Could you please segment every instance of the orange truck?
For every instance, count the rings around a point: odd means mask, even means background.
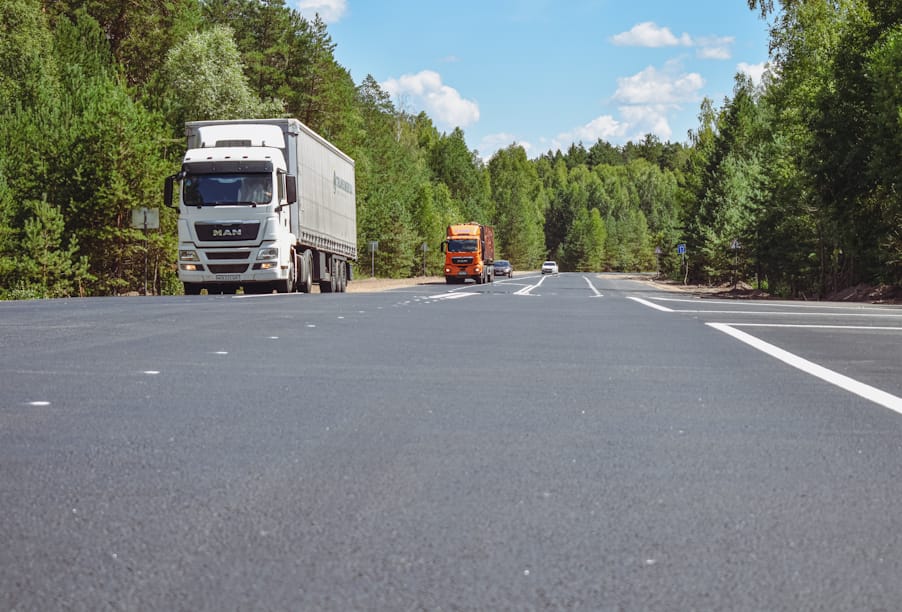
[[[446,238],[442,245],[442,249],[445,253],[445,264],[444,271],[446,283],[463,283],[468,278],[473,279],[476,284],[491,283],[494,279],[494,231],[492,227],[474,222],[469,223],[449,225],[447,229]]]

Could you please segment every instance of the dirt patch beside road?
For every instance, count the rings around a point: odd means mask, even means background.
[[[419,277],[403,279],[375,278],[365,277],[367,278],[356,278],[347,284],[347,292],[352,293],[360,293],[377,292],[407,287],[412,287],[420,285],[445,284],[445,277]]]

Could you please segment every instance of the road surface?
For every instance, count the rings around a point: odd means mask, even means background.
[[[898,609],[902,598],[902,308],[858,305],[701,300],[620,278],[563,272],[555,276],[520,275],[487,285],[427,285],[367,294],[106,298],[0,303],[0,610],[478,610]]]

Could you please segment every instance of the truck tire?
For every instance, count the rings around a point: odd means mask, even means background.
[[[347,276],[346,272],[347,268],[346,263],[342,261],[343,262],[339,262],[338,269],[338,293],[345,293],[347,286]]]
[[[187,283],[183,283],[184,287],[184,295],[200,295],[203,285],[196,283],[189,283],[185,282]]]
[[[303,293],[311,293],[313,284],[312,279],[312,254],[306,250],[301,258],[301,264],[299,272],[298,290]]]
[[[298,275],[297,258],[296,254],[292,251],[290,258],[290,262],[287,279],[276,282],[276,289],[277,293],[292,293],[296,288]]]

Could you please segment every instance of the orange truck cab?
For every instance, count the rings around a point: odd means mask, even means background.
[[[446,238],[442,245],[442,249],[445,253],[445,265],[444,269],[445,279],[448,284],[465,282],[467,278],[473,279],[476,284],[491,283],[494,279],[494,231],[492,227],[472,222],[470,223],[449,225],[447,229]]]

